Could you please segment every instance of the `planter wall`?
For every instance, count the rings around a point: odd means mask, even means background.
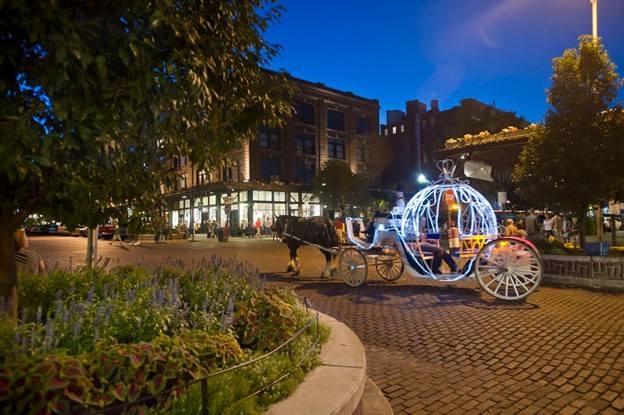
[[[592,256],[547,255],[543,255],[544,269],[544,281],[566,285],[611,288],[624,288],[624,257]]]

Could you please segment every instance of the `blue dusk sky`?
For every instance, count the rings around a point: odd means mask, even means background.
[[[379,101],[380,107],[380,123],[386,123],[386,110],[404,110],[406,101],[417,99],[426,104],[429,110],[431,100],[437,99],[442,110],[459,105],[461,99],[473,98],[524,117],[530,122],[541,122],[547,107],[545,89],[549,87],[552,74],[552,58],[561,56],[566,49],[578,47],[578,36],[592,33],[592,6],[588,0],[288,0],[279,0],[285,10],[278,24],[270,28],[265,35],[268,41],[281,45],[280,54],[269,67],[278,71],[283,68],[295,77]],[[598,0],[598,33],[620,75],[624,78],[624,0]],[[619,99],[624,100],[624,94],[621,90]]]

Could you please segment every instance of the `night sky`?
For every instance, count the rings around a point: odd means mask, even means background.
[[[372,99],[378,99],[381,107],[380,122],[386,123],[386,110],[398,109],[405,112],[405,103],[414,98],[426,103],[429,110],[431,99],[437,99],[442,110],[458,105],[462,98],[473,98],[524,117],[531,122],[541,122],[547,107],[545,89],[549,87],[552,74],[552,58],[561,56],[566,48],[578,48],[578,36],[592,33],[592,8],[589,0],[290,0],[282,0],[278,2],[286,8],[279,23],[264,34],[268,41],[282,46],[280,54],[269,67],[275,70],[286,69],[292,76]],[[620,76],[624,78],[624,0],[598,0],[598,32]],[[624,101],[624,92],[620,92],[620,99]]]

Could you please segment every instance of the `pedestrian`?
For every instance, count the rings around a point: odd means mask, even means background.
[[[529,238],[533,238],[539,234],[539,226],[538,217],[535,210],[531,210],[530,214],[525,218],[525,230]]]
[[[262,223],[259,217],[258,217],[255,223],[255,227],[256,231],[255,233],[255,237],[258,238],[262,235],[261,234]]]
[[[506,218],[506,223],[504,236],[519,236],[519,231],[517,227],[515,226],[514,221],[512,218],[508,218],[507,220]]]
[[[265,216],[263,225],[265,233],[265,237],[268,238],[270,233],[271,225],[271,220],[269,216]]]
[[[545,212],[544,215],[544,220],[542,226],[542,228],[544,235],[548,237],[553,236],[554,217],[551,217],[549,213]]]
[[[29,247],[29,242],[25,230],[22,228],[17,230],[14,234],[15,257],[17,272],[21,272],[38,275],[43,275],[45,272],[45,265],[40,255],[36,252],[28,249]]]
[[[334,221],[334,226],[340,242],[342,243],[343,241],[344,224],[341,219],[340,217],[336,217]]]
[[[553,218],[552,217],[553,225],[553,236],[558,239],[560,240],[562,239],[563,227],[563,219],[561,213],[559,213],[555,212]]]
[[[579,245],[580,231],[580,227],[578,222],[578,218],[575,216],[573,216],[570,225],[570,238],[571,242],[575,247]]]
[[[571,234],[570,233],[571,223],[571,219],[568,215],[563,218],[562,226],[562,230],[561,237],[563,242],[565,243],[569,243],[570,241]]]
[[[112,245],[115,241],[119,241],[119,245],[121,246],[123,245],[122,243],[121,230],[119,224],[116,224],[114,233],[112,238],[110,242],[109,241],[109,245]]]

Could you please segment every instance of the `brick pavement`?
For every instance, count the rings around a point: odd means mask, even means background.
[[[543,286],[524,303],[511,303],[490,298],[478,288],[476,282],[468,280],[456,283],[441,283],[404,276],[393,284],[383,281],[372,271],[367,284],[353,289],[338,281],[321,280],[319,276],[323,266],[322,256],[312,247],[304,247],[301,253],[302,277],[294,278],[283,274],[288,256],[286,247],[272,240],[232,238],[227,244],[203,240],[193,243],[177,241],[162,245],[118,246],[101,244],[100,254],[113,258],[112,263],[166,261],[192,267],[200,257],[214,254],[250,262],[267,275],[268,284],[292,287],[301,297],[307,297],[318,310],[344,322],[358,335],[366,350],[368,375],[384,393],[396,414],[615,414],[624,413],[624,293]],[[31,238],[31,246],[40,252],[49,265],[53,259],[61,266],[68,266],[70,256],[74,265],[79,263],[84,250],[81,238],[43,238]]]

